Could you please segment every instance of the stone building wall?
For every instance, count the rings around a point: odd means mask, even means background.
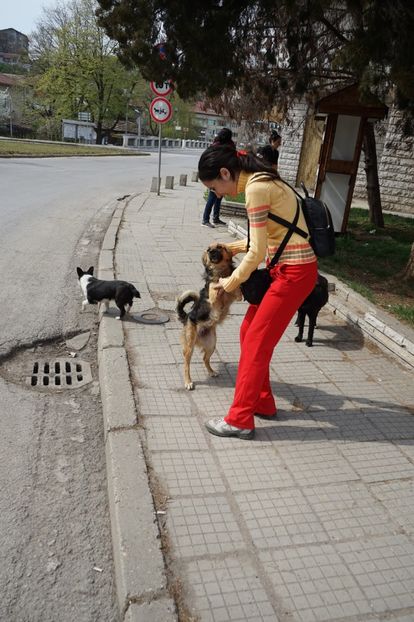
[[[398,127],[398,122],[400,115],[395,109],[391,108],[387,119],[377,124],[375,134],[376,138],[378,169],[382,206],[384,210],[406,213],[414,215],[414,138],[403,138]],[[365,169],[364,171],[365,159],[364,153],[362,150],[354,192],[354,198],[367,199]]]
[[[301,150],[306,117],[308,106],[307,102],[298,102],[289,112],[289,123],[286,123],[281,126],[282,144],[280,151],[278,170],[282,177],[291,184],[295,184],[300,160]]]
[[[401,132],[398,127],[398,122],[400,119],[400,113],[394,109],[391,109],[389,117],[389,121],[379,164],[379,172],[381,196],[383,209],[399,212],[414,214],[414,137],[403,138]]]
[[[388,118],[376,125],[376,140],[380,189],[383,209],[398,212],[414,214],[414,137],[403,138],[398,127],[399,113],[394,108],[390,108]],[[308,105],[304,102],[299,102],[289,113],[290,122],[281,126],[282,141],[278,169],[282,177],[290,183],[296,183],[300,159]],[[362,150],[354,192],[354,198],[366,199],[366,177],[364,167],[364,154]]]

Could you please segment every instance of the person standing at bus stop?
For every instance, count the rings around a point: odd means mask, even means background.
[[[225,225],[226,223],[220,219],[220,212],[222,197],[217,195],[210,189],[204,210],[202,220],[202,225],[212,228],[216,225]],[[236,146],[232,139],[232,131],[228,128],[222,128],[219,132],[212,144],[212,146],[223,145],[227,145],[232,146],[235,150]],[[213,225],[210,221],[210,216],[213,209]]]
[[[269,144],[264,146],[258,151],[258,155],[266,164],[271,166],[275,170],[277,171],[279,155],[279,149],[282,140],[280,134],[273,129],[269,137]]]

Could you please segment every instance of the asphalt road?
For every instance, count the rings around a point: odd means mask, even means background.
[[[3,442],[0,457],[0,549],[3,553],[0,568],[0,620],[11,622],[116,622],[118,618],[114,588],[110,529],[107,502],[101,409],[96,369],[96,316],[92,309],[80,314],[81,296],[75,272],[76,265],[96,265],[100,245],[117,199],[129,194],[149,190],[151,177],[157,175],[157,153],[145,157],[0,159],[0,267],[2,294],[0,298],[1,331],[0,336],[0,434]],[[84,388],[55,393],[28,388],[22,379],[34,360],[49,360],[69,353],[64,337],[79,332],[90,332],[89,341],[80,356],[91,363],[93,382]],[[163,153],[161,175],[177,175],[195,170],[199,153]]]

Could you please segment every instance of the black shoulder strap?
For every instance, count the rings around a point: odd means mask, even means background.
[[[300,205],[298,200],[296,213],[294,219],[292,223],[269,213],[268,216],[271,219],[287,227],[288,230],[277,251],[268,266],[268,270],[276,264],[284,250],[289,240],[294,232],[303,231],[296,227],[299,218],[300,212]],[[248,232],[247,247],[249,250],[250,244],[250,229],[249,218],[248,221]],[[304,231],[306,237],[308,237]]]

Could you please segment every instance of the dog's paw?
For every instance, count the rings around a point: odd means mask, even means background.
[[[311,341],[306,341],[306,346],[309,347],[313,347],[313,342]]]
[[[121,317],[120,316],[116,316],[115,319],[117,320],[121,320]]]
[[[298,336],[295,337],[295,342],[301,342],[303,341],[302,337]]]
[[[210,377],[215,377],[219,376],[219,372],[216,371],[211,369],[208,373]]]
[[[195,386],[193,382],[190,382],[185,384],[185,388],[190,391],[193,390],[194,390]]]
[[[243,297],[242,292],[240,288],[237,288],[234,293],[235,300],[240,301],[244,300],[243,299]]]

